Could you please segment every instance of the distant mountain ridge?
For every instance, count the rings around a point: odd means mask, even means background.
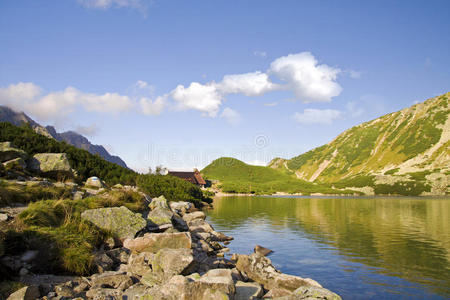
[[[58,141],[63,141],[80,149],[84,149],[93,154],[97,154],[101,157],[110,162],[114,163],[123,167],[128,168],[125,162],[120,157],[111,155],[102,145],[94,145],[84,136],[74,131],[70,131],[59,133],[56,130],[53,126],[48,126],[44,127],[33,120],[23,112],[17,112],[8,107],[0,105],[0,122],[8,122],[14,125],[19,126],[25,123],[30,124],[35,131],[36,132],[47,137],[52,138]]]

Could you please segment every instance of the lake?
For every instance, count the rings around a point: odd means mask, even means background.
[[[223,197],[214,199],[214,208],[207,212],[208,220],[216,230],[235,237],[229,246],[231,253],[250,254],[256,244],[272,249],[274,253],[269,256],[275,266],[284,273],[312,278],[327,288],[339,294],[345,299],[450,299],[450,198],[440,198],[373,197],[365,198],[303,197],[256,197]]]

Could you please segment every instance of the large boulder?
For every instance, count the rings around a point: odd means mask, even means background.
[[[117,272],[105,272],[107,273],[99,274],[94,274],[91,278],[91,284],[93,288],[100,288],[104,286],[107,286],[122,290],[123,290],[127,289],[133,285],[133,281],[131,277],[125,274]]]
[[[148,213],[147,219],[153,223],[154,225],[159,226],[167,224],[172,224],[172,218],[174,214],[173,213],[170,209],[161,207],[157,207]]]
[[[25,160],[27,157],[27,153],[24,151],[20,149],[14,147],[11,143],[12,142],[1,142],[0,145],[0,162],[4,162],[18,158],[21,158]]]
[[[235,285],[236,289],[235,300],[239,300],[260,299],[263,294],[263,290],[260,284],[259,284],[255,282],[247,282],[237,281]]]
[[[191,210],[193,207],[192,203],[183,201],[180,201],[176,202],[170,202],[170,208],[174,211],[181,215],[183,215]]]
[[[160,250],[164,248],[177,249],[183,248],[187,249],[191,249],[191,236],[189,232],[181,232],[179,233],[146,233],[143,237],[139,237],[134,239],[126,239],[124,242],[124,247],[130,249],[131,251],[139,253],[144,252],[156,253]]]
[[[26,286],[11,294],[7,299],[8,300],[34,300],[39,298],[40,294],[38,286]]]
[[[170,209],[168,203],[166,199],[162,194],[160,197],[152,199],[152,200],[149,205],[149,207],[152,211],[153,210],[157,208]]]
[[[236,267],[239,271],[245,273],[250,279],[263,285],[265,289],[270,290],[274,288],[282,288],[291,291],[293,291],[302,286],[314,286],[321,287],[321,285],[314,280],[291,275],[283,274],[273,266],[270,259],[255,253],[248,255],[239,255]]]
[[[159,251],[155,256],[152,262],[152,266],[153,272],[161,272],[164,278],[170,278],[175,275],[186,275],[192,265],[194,261],[193,255],[191,250],[186,248],[174,249],[164,248]]]
[[[95,176],[88,178],[85,185],[88,187],[103,188],[107,187],[106,186],[103,182],[102,180]]]
[[[81,217],[86,220],[105,230],[109,231],[117,238],[121,240],[132,239],[136,236],[136,234],[147,226],[147,222],[140,214],[134,213],[124,206],[119,207],[103,208],[87,210],[82,213]]]
[[[33,157],[29,162],[29,168],[33,171],[38,172],[46,176],[55,177],[59,177],[72,178],[74,175],[69,161],[66,153],[41,153],[33,156]]]
[[[203,212],[199,211],[195,211],[197,212],[194,212],[183,215],[183,219],[188,223],[196,219],[198,219],[205,220],[206,216]]]
[[[289,300],[311,300],[315,299],[319,300],[342,300],[342,298],[338,295],[324,288],[313,286],[302,286],[294,291],[291,295],[280,298],[280,299]]]

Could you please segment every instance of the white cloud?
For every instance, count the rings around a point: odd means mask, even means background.
[[[218,89],[224,94],[239,93],[243,94],[247,96],[259,96],[264,94],[269,91],[275,90],[278,86],[271,82],[268,75],[259,71],[254,72],[241,74],[225,75],[222,80],[218,85]]]
[[[351,101],[346,104],[346,107],[351,117],[357,117],[361,116],[364,112],[364,109],[361,108],[357,106],[357,103],[353,101]]]
[[[178,109],[193,109],[198,110],[202,112],[206,115],[214,118],[217,114],[223,99],[223,97],[218,91],[215,84],[209,84],[203,85],[197,82],[193,82],[186,88],[182,85],[178,85],[170,94],[173,99],[178,103]]]
[[[99,129],[97,125],[96,124],[92,124],[88,126],[83,126],[81,125],[76,128],[75,131],[80,134],[87,136],[94,136],[98,133]]]
[[[0,103],[9,106],[15,110],[24,111],[31,114],[41,120],[45,121],[58,119],[61,120],[74,111],[77,107],[81,107],[87,111],[115,114],[120,112],[129,110],[133,107],[133,103],[129,97],[113,93],[106,93],[101,95],[90,93],[84,93],[70,86],[63,90],[42,95],[41,89],[36,85],[32,83],[17,83],[19,84],[9,86],[5,88],[0,88]]]
[[[353,70],[347,70],[346,73],[348,73],[350,77],[350,78],[355,79],[360,79],[362,75],[362,72]]]
[[[255,159],[257,160],[248,161],[244,161],[245,163],[249,165],[260,166],[267,166],[267,162],[259,160]]]
[[[273,107],[278,105],[278,102],[272,102],[270,103],[265,103],[262,105],[269,107]]]
[[[151,99],[147,98],[144,97],[140,99],[140,105],[142,113],[146,115],[157,115],[161,114],[161,113],[167,104],[166,102],[167,96],[166,95],[157,97],[153,102]]]
[[[135,85],[136,85],[136,87],[140,89],[144,89],[144,88],[148,87],[148,83],[144,81],[140,80],[138,80]]]
[[[241,115],[233,109],[226,107],[221,114],[220,117],[226,119],[226,121],[232,125],[238,125],[241,121]]]
[[[318,109],[305,109],[302,113],[296,112],[293,117],[298,123],[305,124],[330,124],[336,119],[341,118],[342,114],[339,110],[326,109],[322,110]]]
[[[272,62],[269,72],[287,83],[286,88],[293,91],[296,98],[306,103],[311,102],[330,102],[332,98],[339,95],[343,88],[336,82],[337,76],[341,71],[336,68],[330,67],[324,64],[318,65],[318,62],[312,54],[308,52],[303,52],[296,54],[291,54],[287,56],[281,57]]]
[[[254,51],[254,52],[253,54],[258,57],[265,58],[267,55],[268,54],[264,51]]]
[[[139,10],[146,9],[147,6],[146,1],[142,0],[78,0],[79,3],[84,6],[88,8],[107,9],[113,7],[121,8],[124,7],[129,7],[139,9]]]

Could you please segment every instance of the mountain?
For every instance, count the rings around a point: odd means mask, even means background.
[[[345,191],[333,189],[327,185],[312,183],[293,177],[292,173],[275,170],[267,167],[249,165],[237,159],[226,157],[215,160],[201,171],[204,176],[213,182],[213,187],[220,188],[223,192],[230,193],[249,193],[264,194],[280,192],[310,194],[314,193],[333,194],[342,194],[353,193],[353,191]],[[216,179],[220,183],[215,183]]]
[[[449,109],[450,92],[404,109],[356,126],[345,131],[327,144],[290,159],[274,158],[267,167],[244,166],[240,163],[230,163],[227,158],[219,167],[220,159],[213,162],[202,171],[208,180],[218,180],[227,189],[233,190],[232,186],[242,180],[248,186],[256,184],[266,192],[292,192],[290,185],[300,182],[305,187],[308,182],[316,187],[327,187],[337,189],[349,189],[369,195],[378,194],[422,195],[443,195],[450,194],[450,130]],[[254,168],[272,169],[269,177],[260,174],[270,174],[266,171],[256,172]],[[271,187],[270,182],[278,182]],[[236,180],[231,179],[235,176]]]
[[[39,124],[22,112],[17,112],[5,106],[0,106],[0,122],[8,122],[14,125],[19,126],[25,123],[31,125],[35,132],[58,141],[63,141],[80,149],[86,150],[93,154],[97,154],[101,157],[108,161],[119,165],[123,167],[127,168],[126,164],[120,157],[111,155],[102,145],[94,145],[85,137],[73,131],[69,131],[61,133],[57,133],[56,129],[51,126],[44,127]]]

